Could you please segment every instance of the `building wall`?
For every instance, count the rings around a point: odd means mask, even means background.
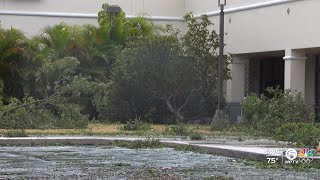
[[[227,0],[225,24],[226,37],[226,53],[239,54],[273,51],[292,49],[320,47],[320,37],[318,32],[320,28],[320,21],[315,20],[315,17],[320,17],[320,12],[318,9],[320,6],[320,0],[293,0],[289,1],[283,0],[239,0],[235,1]],[[218,30],[219,26],[219,20],[217,0],[158,0],[67,0],[0,0],[0,18],[2,26],[6,28],[14,27],[19,28],[28,34],[33,35],[37,34],[39,30],[46,26],[58,23],[62,21],[73,24],[97,24],[96,17],[97,12],[101,9],[101,5],[106,2],[113,4],[117,4],[125,11],[127,15],[144,15],[148,16],[180,18],[186,13],[192,11],[196,14],[209,13],[211,19],[215,24],[215,29]],[[86,18],[50,17],[43,16],[46,13],[76,13],[90,16]],[[180,21],[168,21],[157,18],[156,23],[161,25],[169,23],[184,31],[186,26]],[[41,16],[31,16],[1,15],[1,12],[8,12],[41,13]],[[260,6],[272,2],[287,2],[285,3],[268,6]],[[287,13],[289,7],[291,13]],[[251,7],[256,5],[256,9]]]
[[[3,8],[9,11],[17,11],[40,12],[45,12],[84,13],[97,13],[103,3],[116,4],[120,6],[127,14],[134,15],[138,15],[142,13],[146,13],[155,16],[182,16],[185,11],[185,1],[183,0],[126,0],[67,0],[69,1],[61,0],[0,0]]]
[[[275,51],[289,49],[320,47],[320,38],[319,33],[320,25],[320,21],[315,21],[316,17],[320,17],[320,11],[317,10],[320,5],[320,0],[301,0],[293,2],[277,5],[249,10],[230,13],[227,13],[225,18],[226,40],[226,52],[234,54],[253,53],[258,52]],[[217,21],[218,16],[213,16],[214,21]],[[290,13],[288,14],[288,8],[290,9]],[[218,23],[216,23],[217,27],[218,29]]]
[[[102,3],[116,4],[120,6],[127,15],[132,15],[139,16],[139,15],[150,16],[182,17],[185,11],[185,0],[105,0],[61,0],[0,0],[0,19],[2,27],[7,28],[14,27],[20,29],[30,36],[38,34],[38,32],[46,26],[64,22],[71,24],[77,24],[81,25],[86,23],[97,25],[97,14],[101,9]],[[180,21],[174,21],[158,20],[154,23],[162,25],[169,23],[180,29],[184,29],[184,23]],[[85,17],[63,17],[61,13],[69,15],[72,14],[84,16]],[[22,15],[2,15],[6,12],[22,13]],[[30,16],[26,16],[25,13],[37,13],[37,15]],[[47,17],[51,13],[59,14],[54,17]]]
[[[218,11],[219,9],[218,4],[218,0],[200,0],[202,1],[196,0],[187,0],[185,1],[186,7],[186,12],[192,12],[196,14],[200,14],[206,12]],[[227,4],[226,8],[237,8],[235,7],[250,5],[258,3],[262,3],[270,1],[271,0],[227,0]]]
[[[96,25],[98,24],[96,19],[84,18],[78,19],[80,18],[62,18],[56,19],[58,18],[44,17],[35,17],[37,18],[30,16],[25,17],[19,16],[7,16],[5,19],[5,23],[4,28],[8,28],[12,27],[20,29],[28,36],[31,36],[38,35],[44,27],[51,25],[60,24],[58,23],[64,22],[68,24],[80,25],[85,24],[92,24]]]
[[[69,1],[61,0],[0,0],[5,3],[4,4],[6,10],[11,11],[18,11],[39,12],[63,12],[84,13],[94,13],[98,12],[96,10],[100,8],[103,1],[99,0],[67,0]]]

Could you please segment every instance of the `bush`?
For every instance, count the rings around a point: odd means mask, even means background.
[[[278,140],[293,142],[297,143],[298,146],[312,146],[317,145],[317,142],[320,137],[320,129],[319,125],[316,125],[312,123],[287,123],[276,129],[274,137]]]
[[[214,119],[211,124],[211,130],[218,131],[228,130],[229,128],[229,119],[227,114],[225,113],[222,114],[218,117],[214,117]]]
[[[299,122],[312,122],[314,117],[312,112],[306,104],[305,106],[304,100],[301,94],[294,91],[287,90],[283,91],[279,89],[268,89],[267,91],[272,98],[268,98],[263,95],[259,96],[252,94],[242,101],[241,105],[243,114],[243,123],[257,130],[264,135],[270,135],[274,134],[274,130],[279,127],[286,123]]]
[[[86,128],[88,124],[88,116],[81,113],[81,109],[79,105],[77,104],[67,103],[65,104],[59,104],[57,107],[58,113],[58,117],[54,123],[54,127],[58,128],[71,129],[79,129]]]
[[[241,103],[242,115],[242,122],[246,124],[251,126],[256,129],[258,127],[257,126],[261,120],[267,113],[268,106],[266,97],[262,95],[260,97],[255,94],[251,94],[251,95],[246,97]]]
[[[203,152],[200,147],[195,146],[191,145],[179,145],[173,148],[177,151],[189,151],[198,153],[202,153]]]
[[[193,134],[193,129],[189,126],[183,124],[179,124],[175,126],[171,126],[171,130],[172,134],[184,136],[189,136],[187,135]]]
[[[201,140],[204,138],[200,135],[202,134],[197,133],[193,133],[190,137],[191,140]]]
[[[127,121],[126,125],[123,126],[123,130],[128,131],[141,131],[150,130],[151,128],[152,127],[148,124],[143,122],[136,118],[135,120],[131,120]]]

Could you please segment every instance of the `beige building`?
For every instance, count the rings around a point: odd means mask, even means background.
[[[225,23],[225,40],[226,46],[225,53],[230,53],[234,55],[234,62],[231,66],[233,79],[225,83],[225,97],[230,106],[232,120],[236,120],[240,112],[239,103],[249,92],[262,93],[269,86],[279,86],[284,89],[292,89],[302,92],[308,104],[319,103],[319,74],[320,34],[320,21],[319,0],[227,0]],[[37,34],[43,27],[64,21],[71,24],[97,24],[97,14],[103,3],[117,4],[125,11],[128,17],[143,15],[160,24],[172,24],[183,31],[186,27],[181,17],[186,13],[192,11],[197,18],[202,14],[207,14],[219,29],[219,15],[218,0],[100,0],[0,0],[0,19],[2,27],[7,28],[13,27],[19,28],[31,36]]]

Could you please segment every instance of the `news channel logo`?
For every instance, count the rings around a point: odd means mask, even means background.
[[[269,164],[283,163],[288,164],[296,164],[301,163],[305,164],[310,163],[314,160],[314,155],[312,150],[308,148],[303,148],[302,150],[298,151],[295,149],[291,148],[289,149],[269,150],[267,153],[267,160]]]

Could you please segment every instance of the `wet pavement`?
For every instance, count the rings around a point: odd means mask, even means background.
[[[267,152],[285,150],[291,147],[286,144],[286,142],[278,142],[268,139],[252,139],[240,138],[243,140],[239,141],[239,136],[238,138],[232,137],[223,137],[207,138],[204,140],[200,140],[194,141],[179,137],[173,137],[169,138],[168,137],[164,138],[155,138],[165,145],[167,147],[174,147],[182,145],[191,145],[197,147],[206,152],[210,154],[218,154],[223,156],[236,158],[256,160],[263,161],[266,159]],[[125,137],[127,136],[119,137],[89,136],[41,136],[39,137],[16,137],[12,138],[0,137],[0,145],[5,146],[22,146],[20,145],[29,146],[34,146],[35,145],[40,146],[44,146],[56,144],[63,145],[79,145],[77,146],[86,145],[90,145],[94,146],[103,145],[109,145],[117,141],[127,141],[148,140],[148,138],[138,137]]]
[[[94,147],[96,146],[82,146],[80,147],[72,146],[58,147],[0,147],[0,179],[108,179],[112,180],[125,179],[203,179],[222,176],[238,179],[319,179],[320,175],[320,170],[313,170],[309,172],[300,172],[270,169],[266,170],[258,169],[252,165],[245,165],[242,161],[238,159],[199,153],[177,151],[170,148],[136,150],[106,146]]]

